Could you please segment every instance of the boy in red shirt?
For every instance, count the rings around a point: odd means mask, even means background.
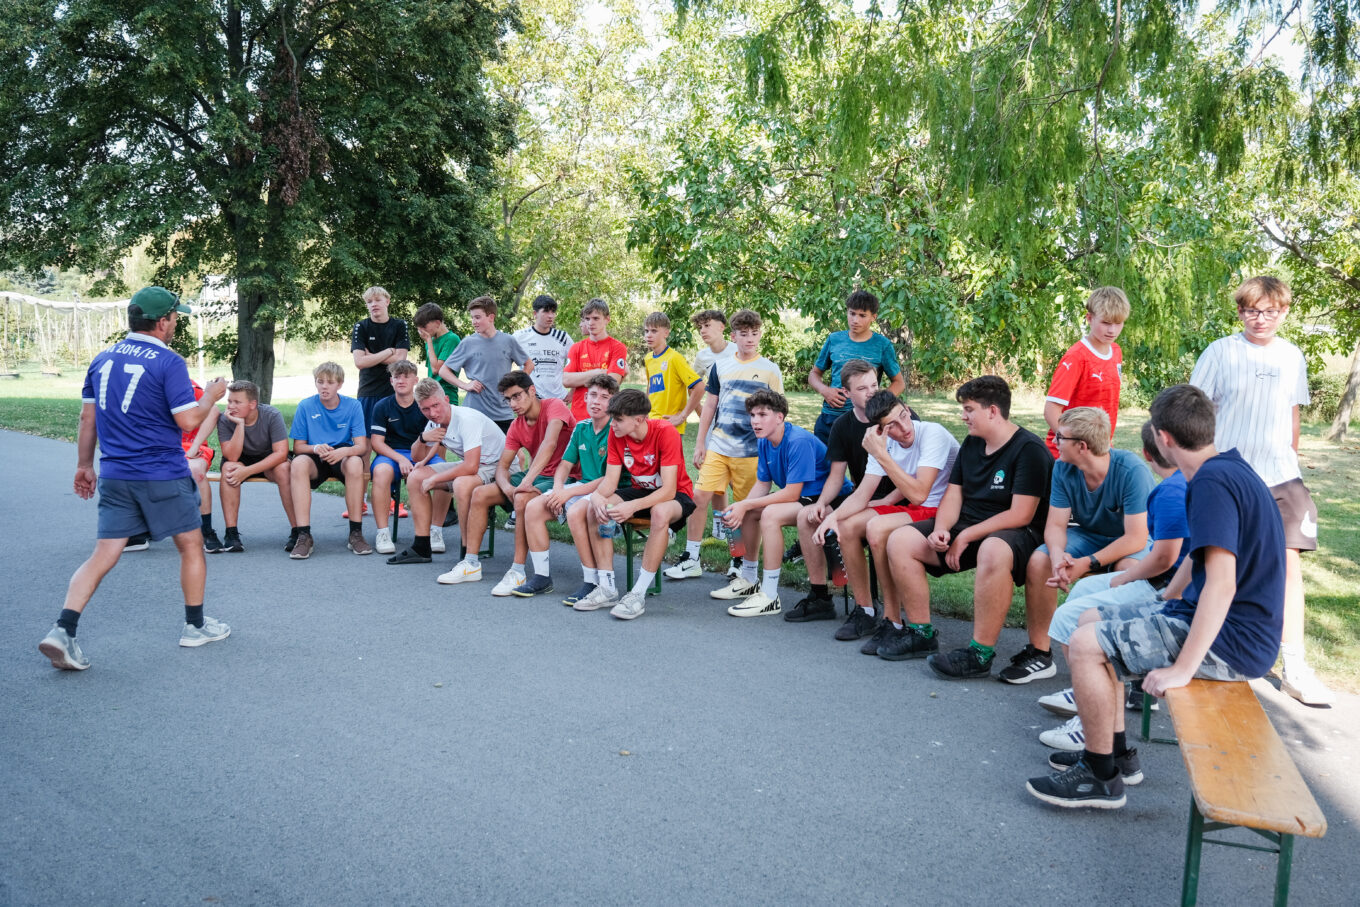
[[[571,413],[576,422],[588,417],[585,402],[587,384],[595,375],[608,374],[616,375],[621,385],[628,375],[627,348],[622,342],[608,335],[609,309],[605,300],[596,298],[589,301],[583,309],[581,317],[581,327],[585,337],[570,347],[562,374],[562,383],[571,393]]]
[[[695,508],[692,483],[686,471],[681,437],[667,419],[649,419],[651,404],[646,393],[631,388],[614,395],[607,408],[612,419],[605,477],[588,500],[587,526],[594,552],[600,583],[590,595],[574,604],[577,610],[596,610],[617,601],[610,613],[618,619],[630,620],[643,615],[646,590],[653,582],[669,542],[668,530],[679,531]],[[651,525],[637,582],[622,597],[618,597],[613,574],[613,532],[602,538],[599,530],[635,517],[649,517]],[[625,469],[632,483],[628,488],[617,487]],[[608,562],[608,571],[599,568]]]
[[[1092,292],[1086,304],[1088,333],[1068,349],[1056,369],[1047,394],[1044,411],[1048,432],[1044,443],[1055,460],[1059,453],[1054,439],[1060,415],[1066,410],[1086,406],[1098,407],[1110,415],[1111,439],[1117,422],[1122,374],[1122,351],[1116,342],[1130,313],[1130,304],[1124,292],[1116,287],[1101,287]]]

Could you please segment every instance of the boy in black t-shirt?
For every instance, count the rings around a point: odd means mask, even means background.
[[[390,295],[383,287],[373,286],[364,291],[363,298],[370,316],[356,323],[352,331],[351,346],[355,366],[359,369],[359,381],[356,396],[363,410],[366,430],[371,425],[374,410],[379,400],[391,395],[388,367],[391,363],[407,359],[410,348],[410,339],[407,325],[404,320],[389,317]]]
[[[989,676],[995,647],[1012,599],[1012,586],[1024,584],[1028,560],[1043,538],[1053,461],[1040,437],[1009,421],[1011,394],[1007,382],[996,376],[984,376],[968,381],[955,392],[968,432],[953,467],[949,485],[935,519],[918,522],[895,531],[887,542],[888,558],[905,614],[904,635],[896,647],[899,657],[926,657],[931,670],[944,679],[962,679]],[[976,568],[973,637],[969,645],[940,655],[937,633],[930,622],[928,575],[938,576]],[[1030,639],[1047,646],[1047,626],[1032,622]]]
[[[372,487],[371,494],[377,531],[374,548],[380,554],[393,554],[395,550],[388,525],[389,509],[396,510],[392,506],[392,485],[398,476],[407,477],[414,467],[411,450],[425,428],[427,422],[414,397],[414,387],[419,377],[418,367],[410,360],[400,360],[388,366],[392,394],[382,399],[376,406],[368,428],[371,449],[375,455],[371,467]],[[433,550],[443,552],[442,527],[431,529]]]

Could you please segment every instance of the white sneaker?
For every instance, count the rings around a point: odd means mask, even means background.
[[[1079,716],[1074,716],[1062,726],[1042,732],[1039,737],[1041,743],[1055,749],[1068,752],[1075,752],[1084,750],[1085,739],[1081,720]]]
[[[611,609],[610,613],[613,617],[624,620],[632,620],[642,615],[645,611],[644,602],[644,595],[630,591],[621,597],[616,605]]]
[[[183,647],[196,647],[227,638],[231,631],[229,625],[205,615],[203,627],[199,628],[185,622],[179,645]]]
[[[377,530],[374,545],[376,551],[381,554],[395,554],[395,548],[392,541],[390,528],[381,528]]]
[[[733,563],[727,569],[726,576],[733,579],[739,578],[741,575],[741,568],[739,564]]]
[[[430,528],[430,545],[432,553],[444,553],[446,549],[442,531],[442,527],[435,526]]]
[[[779,614],[782,609],[778,598],[771,598],[758,591],[738,604],[731,606],[727,609],[728,614],[735,617],[755,617]]]
[[[1311,706],[1331,706],[1335,701],[1335,695],[1315,674],[1312,668],[1307,663],[1294,666],[1292,670],[1281,672],[1281,690],[1303,704]]]
[[[451,570],[439,576],[436,580],[442,584],[457,584],[483,580],[481,563],[474,565],[466,558],[461,561]]]
[[[1070,717],[1077,714],[1074,692],[1071,687],[1063,690],[1043,696],[1038,699],[1038,704],[1047,710],[1063,717]]]
[[[498,597],[508,597],[513,595],[515,590],[525,583],[528,575],[510,569],[492,590],[491,595]]]
[[[575,602],[572,606],[575,611],[592,611],[607,607],[617,602],[619,598],[617,592],[608,591],[602,586],[597,586],[589,595]]]
[[[687,557],[675,565],[665,570],[663,574],[666,578],[677,580],[702,577],[703,572],[702,565],[698,559]]]
[[[745,600],[760,590],[757,583],[749,582],[739,575],[726,586],[719,589],[710,591],[710,597],[719,600]]]

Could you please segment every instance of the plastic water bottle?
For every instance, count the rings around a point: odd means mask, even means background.
[[[607,522],[598,524],[598,533],[601,538],[614,538],[619,534],[620,528],[617,521],[612,519]]]

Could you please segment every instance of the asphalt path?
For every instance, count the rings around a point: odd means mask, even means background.
[[[1057,810],[1027,795],[1024,780],[1045,771],[1047,751],[1036,735],[1056,722],[1033,701],[1067,684],[1066,674],[1024,687],[938,681],[921,662],[887,663],[830,638],[837,624],[732,619],[708,595],[718,576],[669,584],[633,623],[562,607],[559,597],[492,599],[488,591],[509,563],[510,537],[503,532],[483,583],[443,588],[434,578],[454,562],[458,535],[433,565],[395,567],[346,551],[341,499],[318,495],[313,514],[316,554],[298,563],[281,551],[287,529],[273,488],[251,485],[243,495],[244,554],[209,555],[207,612],[232,624],[230,639],[192,650],[176,646],[182,619],[175,550],[168,540],[125,557],[97,591],[78,633],[92,669],[56,672],[35,648],[58,614],[67,578],[93,545],[96,505],[73,495],[74,445],[0,431],[0,532],[7,603],[0,611],[0,905],[45,904],[852,903],[1177,903],[1189,799],[1185,770],[1174,745],[1140,744],[1145,778],[1121,811]],[[1352,695],[1330,711],[1304,709],[1259,680],[1256,688],[1328,818],[1327,837],[1297,842],[1292,904],[1355,905],[1360,893],[1348,870],[1360,848],[1357,770],[1360,705]],[[1206,847],[1200,887],[1201,904],[1268,903],[1275,871],[1270,854]],[[551,568],[561,594],[580,583],[574,550],[554,542]],[[940,622],[947,647],[967,641],[966,624]],[[1021,631],[1007,630],[998,651],[1003,661],[1023,644]],[[1170,732],[1162,712],[1153,729]]]

